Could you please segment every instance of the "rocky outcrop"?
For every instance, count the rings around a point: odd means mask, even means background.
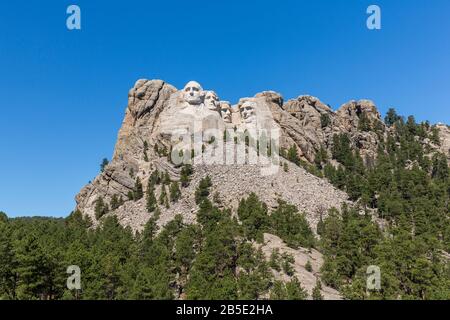
[[[437,128],[439,133],[440,143],[439,147],[440,151],[446,155],[448,159],[450,165],[450,127],[446,125],[440,123],[436,125],[436,129]]]
[[[315,97],[303,96],[285,102],[280,94],[270,91],[259,93],[253,97],[240,99],[237,105],[232,106],[227,102],[221,101],[213,91],[206,91],[196,82],[189,82],[182,91],[160,80],[138,80],[128,95],[128,104],[111,163],[91,183],[84,187],[76,197],[77,208],[95,221],[95,202],[100,196],[108,204],[115,194],[125,200],[125,204],[109,214],[116,214],[120,221],[136,230],[140,230],[148,219],[144,201],[127,201],[129,192],[133,190],[136,178],[140,179],[145,188],[149,176],[154,169],[169,173],[173,180],[179,179],[180,167],[168,160],[170,152],[175,147],[174,155],[184,150],[184,155],[192,153],[190,137],[195,135],[199,129],[205,131],[216,128],[215,142],[221,140],[224,131],[245,132],[264,129],[279,131],[279,147],[287,149],[294,145],[303,160],[313,163],[316,153],[323,147],[330,152],[335,134],[346,133],[356,149],[366,156],[375,156],[380,134],[372,130],[361,130],[361,122],[364,116],[364,123],[383,132],[385,128],[373,103],[366,100],[352,101],[344,105],[336,112]],[[201,178],[209,174],[223,202],[235,208],[240,198],[254,192],[270,205],[275,207],[278,197],[294,204],[304,213],[314,228],[320,214],[324,214],[331,207],[339,207],[347,198],[346,194],[336,189],[326,181],[311,175],[293,164],[288,165],[290,171],[284,172],[279,161],[275,161],[278,168],[273,175],[261,175],[257,165],[231,163],[203,163],[194,165],[194,175],[191,187],[185,190],[181,201],[162,214],[162,225],[178,212],[186,217],[186,221],[195,221],[195,206],[192,196],[195,186]],[[202,148],[213,152],[217,145],[209,145],[210,136],[201,136]]]
[[[379,141],[379,136],[374,132],[369,130],[365,131],[360,128],[362,117],[366,117],[367,122],[371,128],[379,127],[383,134],[386,129],[381,120],[381,117],[373,102],[366,100],[352,101],[345,104],[335,112],[329,107],[316,98],[309,96],[301,96],[298,98],[287,102],[282,108],[301,122],[294,122],[290,119],[291,124],[286,126],[286,132],[292,133],[293,139],[305,160],[313,162],[315,156],[321,147],[325,147],[329,152],[333,144],[333,135],[344,133],[348,135],[355,149],[360,151],[362,157],[375,157]],[[296,130],[301,130],[301,132],[296,132]]]
[[[161,214],[158,223],[161,227],[173,219],[177,214],[181,214],[186,223],[192,223],[196,221],[196,214],[198,207],[195,203],[194,193],[201,179],[209,175],[212,181],[211,200],[213,200],[213,195],[217,193],[218,207],[237,209],[240,200],[253,192],[272,209],[277,207],[277,200],[280,199],[296,205],[300,212],[304,212],[311,227],[315,231],[321,216],[325,218],[329,208],[340,208],[342,204],[347,202],[347,194],[335,188],[326,181],[310,174],[303,169],[289,162],[289,171],[285,172],[282,168],[274,174],[267,176],[261,175],[260,167],[256,165],[202,165],[194,166],[194,172],[190,185],[183,189],[181,199],[167,208],[160,206]],[[130,201],[109,214],[115,214],[122,224],[138,231],[143,230],[145,224],[152,215],[146,211],[145,198],[136,202]],[[161,186],[156,187],[156,197],[158,198],[161,192]]]

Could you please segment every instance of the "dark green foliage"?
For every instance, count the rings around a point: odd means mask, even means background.
[[[347,134],[337,134],[333,136],[333,145],[331,150],[332,152],[333,159],[335,159],[342,164],[347,167],[347,166],[351,166],[353,163],[353,154],[352,150],[350,146],[350,140]]]
[[[154,212],[157,207],[157,199],[156,199],[154,186],[150,184],[147,190],[146,199],[146,206],[147,210],[149,213]]]
[[[148,154],[148,147],[149,149],[148,142],[146,141],[144,141],[144,147],[143,151],[144,157],[144,161],[148,162],[149,161]]]
[[[162,181],[163,185],[170,185],[171,181],[171,179],[169,174],[166,170],[165,173],[164,173]]]
[[[104,172],[105,168],[109,163],[108,159],[106,158],[104,158],[101,163],[100,166],[100,171],[103,172]]]
[[[345,299],[450,299],[450,268],[448,258],[450,250],[450,174],[446,157],[425,146],[425,138],[438,143],[439,136],[428,123],[417,124],[412,116],[406,122],[391,109],[385,121],[393,129],[380,141],[377,157],[363,159],[346,135],[335,135],[331,155],[339,164],[333,167],[324,149],[318,151],[313,169],[300,161],[295,145],[282,155],[296,164],[323,174],[337,187],[343,189],[356,204],[322,214],[316,228],[321,240],[316,241],[303,215],[293,206],[280,201],[277,208],[269,212],[266,205],[253,194],[241,200],[237,212],[217,207],[217,194],[210,202],[211,180],[208,176],[199,183],[195,196],[198,207],[196,224],[186,226],[180,214],[160,229],[158,223],[160,213],[155,196],[158,184],[162,184],[159,204],[168,206],[169,199],[176,202],[181,196],[179,182],[171,182],[168,173],[162,174],[156,170],[150,176],[146,199],[152,213],[143,231],[136,234],[120,225],[109,209],[105,199],[98,197],[95,207],[95,215],[100,223],[94,228],[91,220],[78,211],[73,211],[67,219],[25,218],[10,219],[0,211],[0,299],[181,299],[263,299],[269,296],[273,299],[307,299],[307,294],[295,276],[293,257],[274,249],[268,262],[253,241],[261,241],[265,232],[277,235],[292,248],[316,248],[324,255],[324,264],[311,297],[316,300],[322,299],[321,291],[322,283],[340,290]],[[66,268],[71,265],[79,265],[82,272],[82,290],[69,291],[66,287]],[[366,289],[367,266],[377,265],[381,271],[381,290]],[[137,182],[128,195],[129,201],[143,198],[142,186],[131,169],[130,174]],[[115,211],[124,201],[118,193],[110,198],[109,207]],[[183,165],[180,184],[186,183],[193,169]],[[274,281],[272,269],[290,277],[288,282]],[[381,131],[376,122],[365,128],[360,114],[360,129]],[[309,260],[304,268],[312,273],[312,266]]]
[[[365,264],[370,264],[374,256],[374,249],[382,236],[376,224],[372,222],[369,216],[360,215],[356,210],[344,206],[341,210],[341,215],[332,210],[329,215],[324,221],[324,229],[321,241],[321,247],[326,257],[323,267],[323,279],[329,285],[336,288],[340,288],[341,284],[354,276],[357,270]]]
[[[162,205],[166,206],[168,209],[169,205],[169,201],[168,196],[166,189],[166,186],[164,185],[161,186],[161,191],[159,199],[159,204]]]
[[[306,290],[302,287],[300,282],[297,277],[294,277],[290,282],[286,283],[286,287],[287,297],[288,300],[306,300],[308,296]]]
[[[281,259],[279,250],[277,247],[275,250],[274,248],[271,254],[269,264],[270,268],[271,268],[279,272],[280,270],[281,272],[280,259]]]
[[[290,147],[287,153],[287,160],[288,160],[294,163],[299,166],[300,166],[300,159],[298,155],[296,146],[294,145]]]
[[[128,192],[127,196],[128,200],[134,200],[134,195],[132,191],[131,190],[129,191]]]
[[[331,124],[331,120],[329,115],[326,113],[322,113],[320,119],[321,123],[321,127],[323,128],[327,127]]]
[[[122,195],[118,196],[115,194],[114,194],[111,199],[110,204],[110,209],[113,210],[114,210],[120,207],[120,206],[124,204],[124,199],[123,201]]]
[[[157,168],[151,174],[149,178],[148,185],[151,186],[155,187],[155,186],[160,184],[162,181],[162,175]]]
[[[195,198],[196,204],[200,204],[204,199],[207,199],[210,193],[209,188],[213,185],[209,176],[207,176],[200,181],[199,185],[196,190],[195,194]]]
[[[175,181],[171,183],[170,188],[170,201],[173,202],[177,202],[181,196],[181,190],[180,190],[178,182]]]
[[[109,210],[108,205],[104,203],[104,201],[102,197],[100,197],[96,200],[95,205],[95,216],[97,220],[101,218],[103,215],[107,214]]]
[[[190,181],[190,177],[193,173],[193,170],[192,165],[188,164],[186,164],[182,167],[181,172],[180,180],[182,188],[186,188],[189,185]]]
[[[136,201],[142,198],[144,194],[143,189],[142,183],[141,182],[139,178],[140,177],[137,177],[135,182],[135,186],[133,192],[133,200]]]
[[[303,247],[313,247],[315,242],[314,236],[303,214],[300,214],[295,206],[287,204],[286,202],[279,200],[277,209],[270,214],[270,227],[273,233],[282,238],[289,246],[294,248]]]
[[[321,146],[314,159],[314,162],[315,164],[318,169],[322,169],[323,168],[323,164],[327,162],[328,158],[328,156],[327,152],[323,146]]]
[[[306,264],[305,263],[305,268],[308,272],[312,272],[313,271],[312,266],[310,261],[308,260]]]
[[[396,109],[390,108],[387,113],[386,117],[385,118],[385,124],[390,127],[394,125],[394,124],[400,120],[401,120],[401,117],[397,115],[397,114],[395,110]]]
[[[258,197],[252,192],[247,199],[243,199],[240,201],[239,206],[237,211],[240,222],[241,221],[245,236],[250,240],[254,240],[263,241],[263,232],[268,230],[269,222],[268,210],[266,204],[259,201]]]
[[[271,291],[270,298],[272,300],[306,300],[308,297],[306,290],[302,287],[300,281],[295,276],[291,281],[285,284],[280,281],[275,281],[273,287]]]
[[[364,112],[362,112],[359,117],[359,120],[358,129],[366,132],[371,130],[372,128],[371,122],[370,121],[366,113]]]
[[[439,133],[439,129],[437,127],[433,127],[431,130],[431,133],[430,140],[437,145],[440,145],[441,143]]]
[[[321,281],[318,279],[317,278],[315,287],[313,288],[312,295],[312,299],[315,300],[323,300],[323,297],[321,293],[322,287]]]
[[[295,261],[292,255],[286,254],[288,253],[283,253],[281,257],[281,265],[282,269],[286,275],[291,276],[295,275],[294,274],[294,270],[292,266]]]

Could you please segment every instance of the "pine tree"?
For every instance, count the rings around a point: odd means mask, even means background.
[[[0,218],[0,299],[15,299],[16,295],[17,279],[16,280],[15,270],[17,267],[16,259],[13,246],[12,239],[11,229],[8,224],[6,216],[4,213],[0,213],[1,217]]]
[[[360,116],[359,117],[359,122],[358,129],[366,132],[371,130],[371,123],[366,113],[367,112],[362,112]]]
[[[133,200],[135,201],[140,200],[143,196],[144,195],[143,188],[142,184],[139,178],[140,177],[137,177],[135,183],[135,185],[133,195]]]
[[[109,163],[108,159],[106,158],[104,158],[101,163],[100,166],[100,171],[103,172],[104,172],[104,171],[106,167]]]
[[[293,276],[295,271],[292,266],[292,265],[295,261],[292,255],[285,253],[283,253],[282,256],[282,268],[286,275],[291,276]]]
[[[101,197],[98,197],[95,203],[95,207],[94,212],[95,210],[95,216],[97,220],[99,219],[109,211],[108,208],[108,207],[104,202],[103,197],[99,196]]]
[[[171,179],[169,173],[166,171],[165,171],[162,183],[165,185],[170,185]]]
[[[323,113],[320,118],[321,122],[321,127],[323,128],[327,127],[331,124],[331,120],[329,115],[325,113]]]
[[[154,188],[151,184],[147,190],[146,202],[146,206],[147,210],[149,213],[154,212],[157,206],[157,202],[154,190]]]
[[[298,166],[300,166],[300,159],[298,156],[297,149],[295,145],[292,145],[289,149],[287,155],[287,159],[292,162]]]
[[[401,117],[397,115],[397,114],[395,110],[396,109],[390,108],[387,113],[386,117],[385,118],[385,124],[390,127],[394,125],[397,121],[399,121]]]
[[[168,197],[165,185],[163,184],[161,187],[161,191],[159,199],[159,203],[160,205],[164,205],[168,204]]]
[[[321,281],[318,279],[317,278],[315,287],[313,288],[312,295],[313,300],[323,300],[323,297],[321,293],[322,287]]]
[[[153,187],[160,184],[162,181],[161,175],[158,169],[155,169],[151,174],[149,178],[148,184]]]
[[[279,272],[281,271],[280,262],[280,256],[279,249],[277,248],[275,249],[273,249],[271,254],[270,259],[269,266],[273,269]]]
[[[177,202],[181,196],[181,193],[178,182],[175,181],[171,183],[170,188],[170,201],[173,202]]]
[[[144,150],[143,148],[144,160],[145,162],[149,162],[148,153],[149,145],[148,147],[148,142],[146,141],[144,141]]]
[[[259,200],[259,199],[255,193],[251,193],[247,199],[242,199],[239,204],[238,210],[237,211],[240,222],[241,221],[244,232],[244,234],[248,240],[252,240],[263,241],[263,232],[267,230],[269,226],[269,219],[267,205]]]
[[[118,208],[121,204],[119,200],[119,199],[116,194],[114,194],[111,199],[110,204],[111,211],[112,210],[114,210]]]
[[[191,174],[192,176],[193,171],[192,166],[189,164],[185,164],[181,170],[181,175],[180,179],[181,185],[184,189],[185,188],[189,185],[190,179]]]
[[[212,185],[212,183],[209,175],[201,180],[195,192],[195,198],[196,204],[200,204],[204,199],[207,199],[210,193],[210,191],[209,190]]]
[[[132,191],[131,190],[129,191],[128,192],[127,196],[128,200],[134,200],[134,195]]]
[[[290,282],[286,283],[286,287],[287,299],[290,300],[306,300],[308,296],[307,291],[302,287],[300,282],[297,277],[294,277]]]

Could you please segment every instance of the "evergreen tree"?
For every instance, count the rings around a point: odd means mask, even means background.
[[[295,145],[292,145],[289,149],[287,155],[287,159],[292,162],[298,166],[300,166],[300,159],[298,156],[297,149]]]
[[[190,164],[186,164],[182,167],[181,171],[181,175],[180,179],[181,185],[184,189],[185,188],[189,185],[190,179],[191,174],[192,176],[193,171],[192,167]]]
[[[247,199],[242,199],[239,204],[238,211],[237,209],[238,216],[244,230],[244,234],[248,240],[252,240],[263,241],[263,232],[267,230],[269,225],[269,221],[267,205],[259,200],[255,193],[251,193]]]
[[[114,194],[111,199],[110,204],[111,211],[112,210],[114,210],[120,207],[122,203],[121,202],[120,198],[115,194]]]
[[[149,213],[154,212],[157,207],[157,201],[156,199],[154,187],[151,185],[150,184],[148,190],[147,188],[146,202],[146,206],[147,210]]]
[[[161,188],[161,193],[159,199],[159,204],[162,205],[166,206],[167,203],[168,205],[168,197],[165,185],[162,185]]]
[[[133,200],[135,201],[140,200],[143,196],[144,195],[143,188],[142,184],[139,178],[140,177],[137,177],[135,183],[134,191],[133,192]]]
[[[108,159],[106,158],[104,158],[101,163],[100,166],[100,171],[103,172],[104,172],[104,171],[106,167],[109,163]]]
[[[331,120],[329,115],[325,113],[323,113],[320,118],[321,122],[321,127],[323,128],[327,127],[331,124]]]
[[[171,183],[170,188],[170,201],[173,202],[177,202],[181,196],[181,190],[180,190],[178,182],[175,181]]]
[[[294,277],[290,282],[286,283],[286,287],[287,299],[290,300],[306,300],[308,296],[307,291],[302,287],[300,282],[297,277]]]
[[[317,278],[315,287],[313,288],[312,295],[312,299],[315,300],[323,300],[323,297],[321,293],[322,287],[321,281],[318,279]]]
[[[297,248],[300,246],[312,248],[315,242],[313,233],[309,226],[307,221],[303,214],[299,214],[295,206],[288,204],[280,199],[278,202],[278,208],[272,212],[269,219],[272,232],[282,238],[290,247]]]
[[[212,185],[212,183],[209,175],[201,180],[195,192],[195,198],[196,204],[200,204],[204,199],[207,199],[210,193],[210,191],[209,190]]]
[[[104,202],[103,197],[99,196],[101,197],[98,197],[95,203],[95,216],[97,220],[101,218],[101,217],[109,212],[108,207]]]
[[[396,109],[390,108],[387,113],[386,117],[385,118],[385,124],[390,127],[394,125],[397,121],[399,121],[401,117],[397,115],[397,114],[395,110]]]
[[[366,132],[371,131],[371,123],[366,113],[367,112],[362,112],[360,116],[359,117],[359,122],[358,129]]]

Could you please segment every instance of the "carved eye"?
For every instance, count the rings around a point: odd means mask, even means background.
[[[190,91],[190,87],[188,87],[185,89],[185,93],[186,92]]]

